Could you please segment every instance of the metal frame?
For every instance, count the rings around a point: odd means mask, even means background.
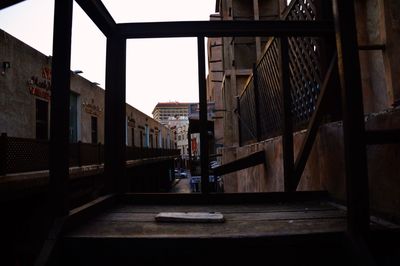
[[[193,37],[198,37],[200,105],[201,110],[201,135],[207,134],[206,106],[204,73],[204,37],[245,36],[279,36],[284,40],[289,36],[330,36],[334,34],[333,23],[329,21],[215,21],[193,22],[130,23],[116,24],[100,0],[76,0],[96,25],[107,36],[107,68],[106,101],[106,126],[111,127],[106,135],[106,152],[117,152],[112,156],[108,155],[106,166],[112,174],[117,176],[116,190],[121,193],[124,181],[123,166],[123,148],[120,144],[125,138],[120,128],[126,112],[121,107],[125,99],[125,73],[118,73],[125,70],[125,43],[127,38]],[[369,221],[368,183],[365,144],[365,135],[356,31],[354,17],[354,1],[344,0],[333,0],[339,66],[342,88],[344,135],[347,187],[348,195],[348,231],[361,234],[368,232]],[[51,144],[50,181],[53,198],[53,207],[55,215],[64,215],[68,213],[67,192],[68,170],[68,150],[66,149],[68,141],[68,122],[70,66],[72,12],[72,0],[55,0],[53,55],[53,67],[52,71],[53,85],[51,112]],[[0,9],[21,2],[21,0],[7,0],[2,2]],[[206,141],[202,141],[200,150],[207,151]],[[207,170],[206,160],[202,159],[202,164]],[[111,128],[116,131],[111,133]]]

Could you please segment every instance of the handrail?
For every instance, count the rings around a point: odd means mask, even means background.
[[[296,130],[302,129],[306,125],[315,109],[316,102],[322,85],[321,72],[319,54],[321,43],[316,39],[305,37],[297,38],[289,37],[289,53],[290,61],[289,66],[292,103],[291,111],[293,116],[293,124]],[[279,104],[275,98],[279,97],[279,66],[278,62],[280,51],[277,46],[279,38],[275,36],[270,38],[263,49],[263,53],[257,60],[253,73],[249,75],[244,88],[239,95],[239,102],[243,104],[246,100],[243,98],[248,94],[248,90],[254,89],[253,83],[259,87],[261,103],[259,107],[262,111],[258,110],[264,117],[263,121],[257,121],[264,124],[261,128],[262,134],[262,138],[273,137],[280,132],[279,119],[274,117],[279,115],[281,111]],[[296,20],[300,19],[316,21],[317,16],[316,5],[310,1],[305,1],[296,0],[291,2],[282,15],[283,20],[293,19]],[[249,113],[245,107],[240,110],[245,113]],[[254,74],[257,74],[257,80],[254,80]],[[254,106],[248,106],[254,110]],[[271,109],[271,104],[275,107]],[[255,125],[259,128],[259,124]]]
[[[27,138],[9,137],[4,132],[0,139],[0,152],[1,156],[0,175],[4,175],[8,173],[26,172],[44,170],[48,169],[49,161],[49,141],[45,140],[39,140]],[[88,143],[78,142],[69,144],[69,166],[77,166],[101,164],[104,162],[104,146],[100,143],[96,144]],[[152,158],[164,156],[175,156],[179,155],[179,150],[173,149],[149,148],[145,148],[126,146],[126,159],[131,160],[145,158]]]

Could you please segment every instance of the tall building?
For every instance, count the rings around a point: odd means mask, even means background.
[[[168,119],[171,117],[180,117],[184,116],[187,117],[188,115],[188,110],[190,103],[170,102],[161,102],[156,105],[152,113],[153,114],[153,118],[158,121],[162,124],[164,125],[168,124]]]
[[[208,58],[209,74],[207,80],[207,101],[215,103],[215,115],[214,119],[215,129],[215,142],[218,147],[230,147],[238,145],[238,118],[235,112],[237,96],[241,94],[252,72],[253,65],[262,54],[263,50],[269,39],[268,37],[214,37],[208,39]],[[210,15],[210,20],[221,20],[225,21],[236,20],[275,20],[280,18],[280,14],[286,5],[286,1],[282,0],[260,0],[250,1],[228,0],[218,0],[216,3],[216,14]]]

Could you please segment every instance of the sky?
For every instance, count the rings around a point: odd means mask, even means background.
[[[146,114],[150,115],[157,102],[167,102],[171,101],[186,102],[198,102],[197,51],[197,40],[193,38],[173,38],[169,39],[136,39],[127,41],[127,64],[126,99],[128,103]],[[117,23],[131,22],[209,20],[209,15],[215,12],[215,0],[154,0],[150,1],[138,0],[103,0],[103,2]],[[14,6],[0,10],[0,28],[46,55],[52,55],[53,16],[54,8],[54,0],[27,0]],[[105,64],[106,38],[91,21],[80,7],[74,2],[72,37],[71,70],[83,70],[82,76],[91,81],[99,83],[101,88],[105,88]]]

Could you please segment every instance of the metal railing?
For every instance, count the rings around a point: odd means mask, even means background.
[[[27,172],[45,170],[49,169],[49,141],[24,138],[10,137],[3,133],[0,138],[0,175],[11,173]],[[77,142],[77,143],[69,143],[69,163],[70,167],[77,166],[101,164],[104,162],[104,145],[100,143],[98,144]],[[147,158],[152,158],[166,156],[178,156],[181,151],[174,149],[150,148],[143,148],[127,146],[126,149],[126,160],[133,160]]]
[[[253,73],[238,100],[239,119],[240,143],[244,144],[271,138],[282,134],[282,116],[283,108],[281,99],[282,95],[280,65],[280,52],[279,38],[271,37],[266,45],[263,54],[253,69]],[[308,37],[288,37],[289,70],[290,84],[291,115],[294,129],[298,130],[305,129],[315,109],[322,83],[323,69],[321,65],[322,60],[321,55],[327,54],[323,42],[320,38]],[[283,20],[317,20],[323,16],[319,13],[324,13],[319,0],[293,0],[283,15]]]

